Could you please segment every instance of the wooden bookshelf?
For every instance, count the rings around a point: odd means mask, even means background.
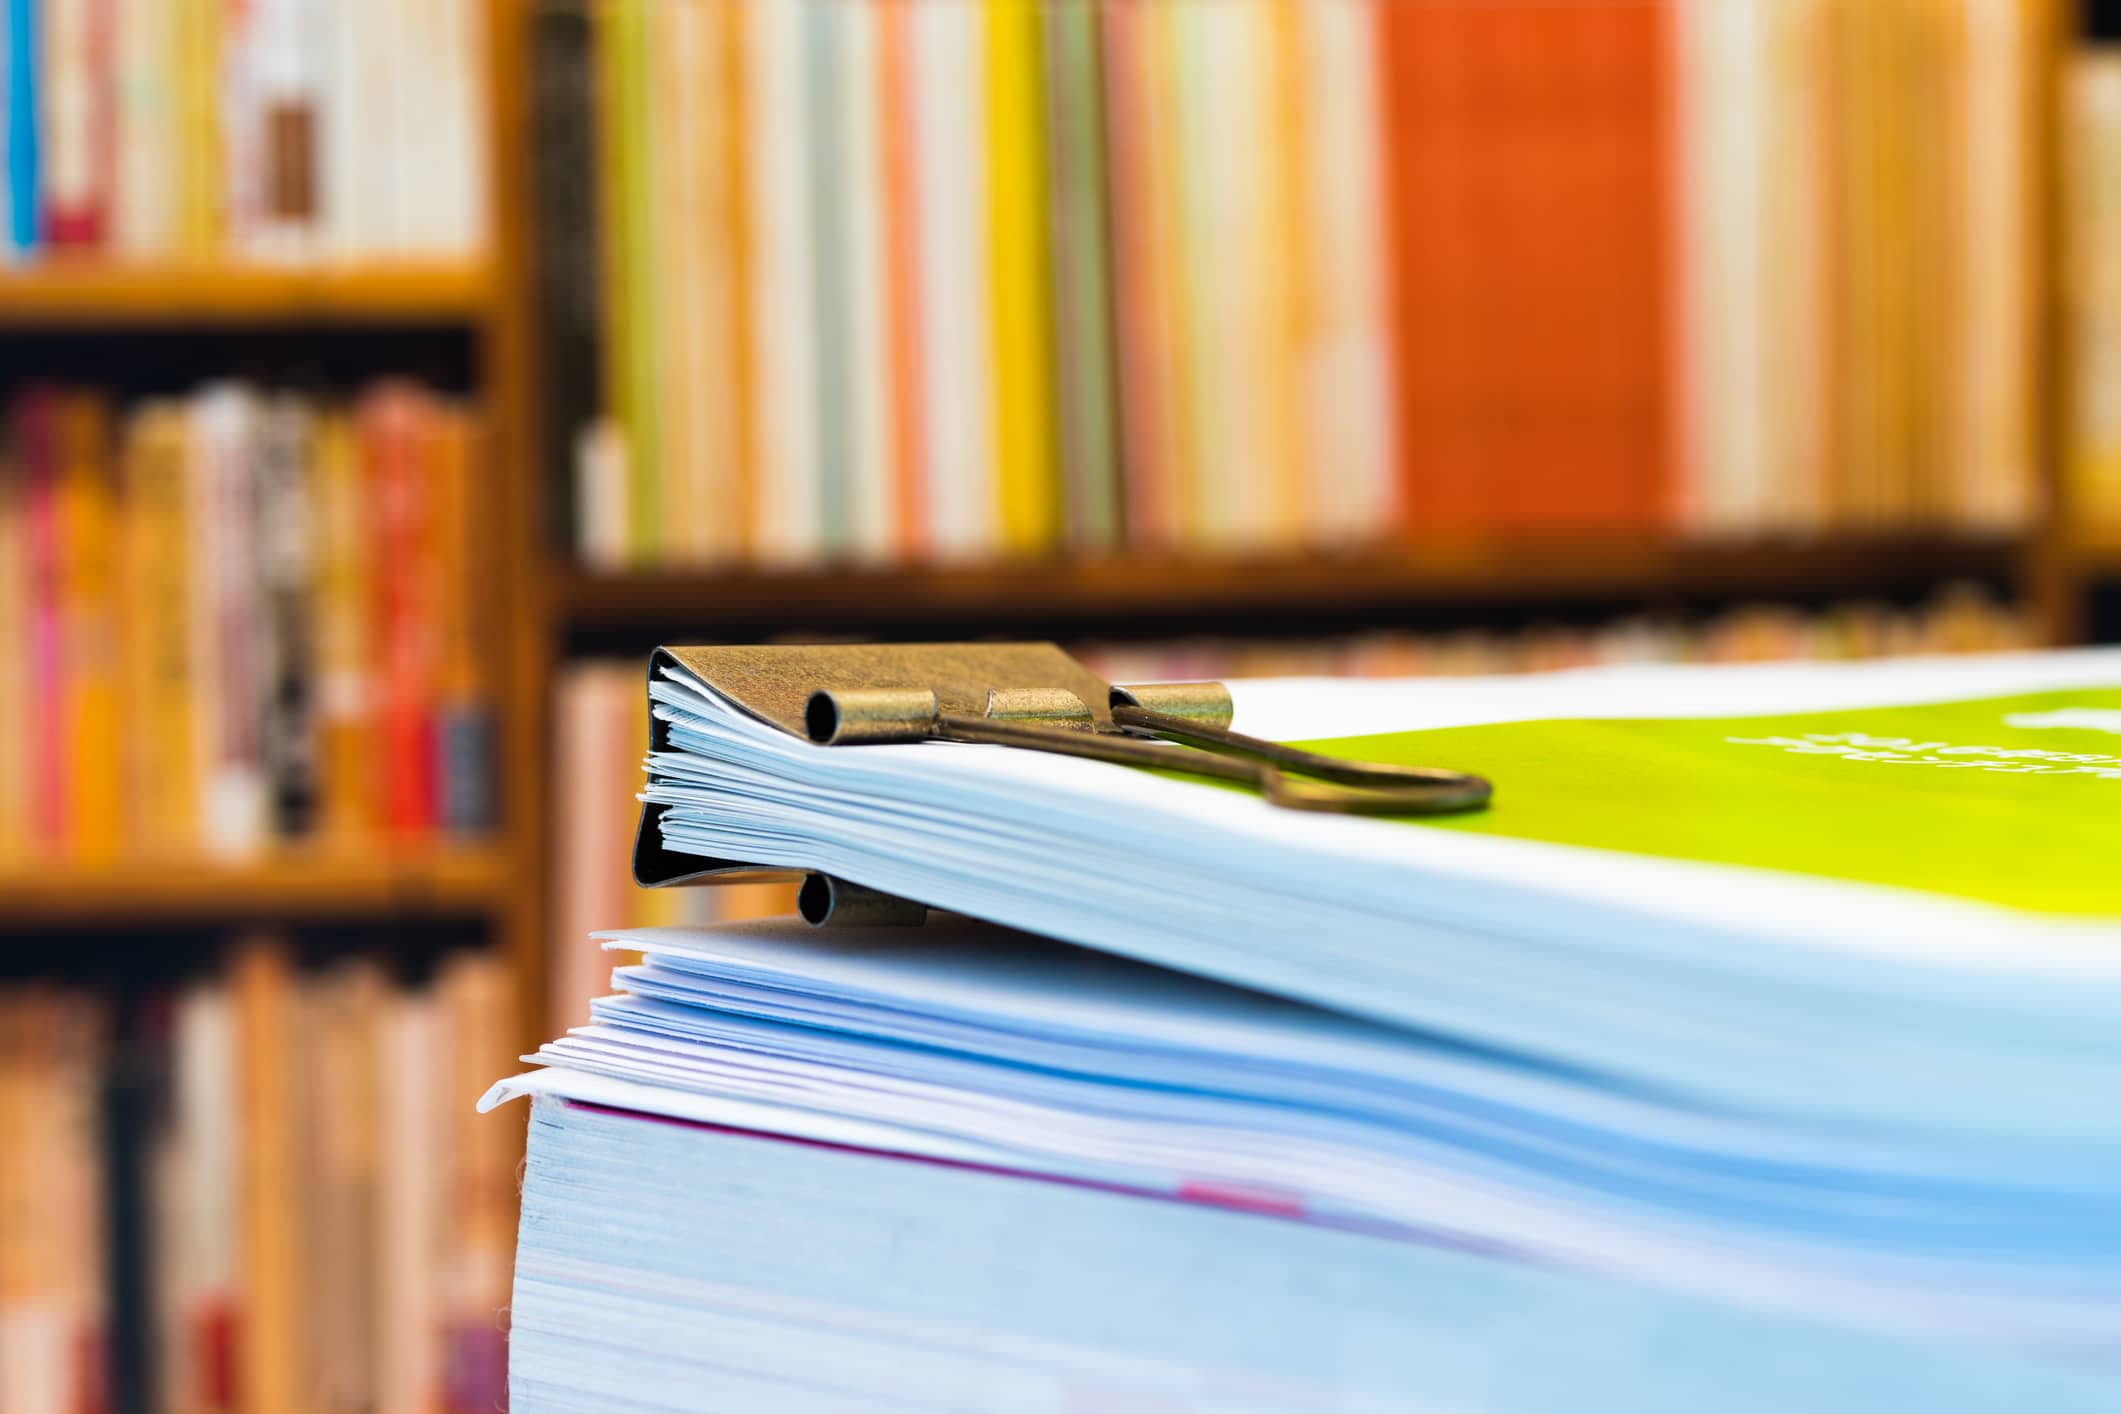
[[[127,265],[55,258],[40,264],[0,271],[0,329],[233,326],[465,326],[481,320],[490,306],[496,283],[483,263],[447,262],[275,268],[222,263]]]
[[[1457,605],[1544,605],[1577,601],[1642,603],[1908,593],[1960,578],[2011,580],[2023,550],[2017,539],[1888,538],[1721,545],[1635,537],[1550,537],[1503,542],[1429,543],[1335,555],[1207,558],[1136,556],[998,566],[599,574],[565,570],[557,577],[559,613],[572,629],[667,628],[705,633],[778,624],[794,629],[919,628],[924,625],[1037,628],[1048,623],[1201,615],[1226,623],[1246,613],[1416,610]]]
[[[491,912],[510,881],[503,854],[493,847],[454,846],[420,854],[358,856],[281,852],[246,861],[172,860],[126,864],[95,864],[54,861],[15,862],[0,867],[0,900],[4,900],[8,925],[109,925],[268,920],[321,917],[438,918],[483,916]]]

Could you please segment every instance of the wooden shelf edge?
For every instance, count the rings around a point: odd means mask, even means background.
[[[490,307],[495,283],[486,267],[474,262],[418,262],[279,267],[226,264],[129,264],[54,260],[0,271],[0,328],[169,327],[204,323],[259,326],[433,324],[467,324],[483,318]]]
[[[480,846],[454,846],[416,857],[276,855],[252,861],[160,861],[127,866],[29,860],[0,865],[0,930],[47,924],[81,925],[287,918],[446,916],[492,913],[502,905],[510,879],[499,849]]]
[[[2013,573],[2025,548],[2021,538],[1860,538],[1781,544],[1717,544],[1621,537],[1556,538],[1422,544],[1342,555],[1207,558],[1137,557],[996,566],[715,571],[566,572],[557,583],[557,607],[564,626],[580,629],[662,625],[699,631],[777,623],[800,628],[1036,623],[1153,614],[1412,608],[1428,605],[1762,597],[1902,592],[1958,577],[2005,577]]]

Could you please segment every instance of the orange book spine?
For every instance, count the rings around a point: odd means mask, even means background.
[[[374,780],[375,636],[371,628],[377,591],[371,582],[367,532],[371,521],[363,475],[363,451],[352,418],[336,408],[320,417],[310,470],[313,479],[312,504],[317,508],[317,587],[312,600],[317,674],[319,824],[321,838],[337,846],[356,844],[373,836],[381,820]]]
[[[916,187],[912,73],[912,5],[923,0],[885,0],[879,10],[877,99],[884,211],[887,378],[890,384],[887,406],[890,475],[894,489],[895,544],[902,558],[924,559],[932,552],[932,540],[927,522],[926,431],[921,411],[925,394],[919,320],[920,238]]]
[[[65,790],[68,800],[66,841],[69,852],[86,859],[108,860],[119,848],[121,803],[117,692],[118,667],[116,609],[117,510],[110,451],[108,408],[101,395],[83,391],[64,395],[59,406],[58,443],[61,535],[60,610],[62,676],[61,709],[68,728]]]

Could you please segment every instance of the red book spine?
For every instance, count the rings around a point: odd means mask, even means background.
[[[115,0],[53,0],[46,17],[47,82],[43,118],[48,140],[45,168],[45,238],[53,248],[93,249],[105,243],[115,183]]]
[[[1498,0],[1488,4],[1386,4],[1380,11],[1384,135],[1405,504],[1414,534],[1454,535],[1657,527],[1666,515],[1671,471],[1665,424],[1668,386],[1665,273],[1669,242],[1665,0],[1618,0],[1597,6]]]
[[[422,483],[422,443],[428,429],[424,396],[406,384],[387,384],[365,399],[360,418],[374,552],[375,649],[383,826],[391,835],[416,836],[428,830],[436,818],[433,641],[435,617],[423,591],[433,569],[431,513]]]

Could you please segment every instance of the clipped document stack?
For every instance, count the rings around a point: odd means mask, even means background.
[[[948,740],[836,746],[929,689],[930,736],[957,733],[1043,673],[1085,705],[1102,685],[1071,663],[994,650],[672,650],[651,671],[656,739],[637,867],[651,881],[741,864],[826,869],[845,898],[886,911],[862,887],[980,916],[899,929],[772,924],[622,932],[617,995],[490,1097],[534,1096],[513,1318],[514,1408],[1461,1409],[2113,1408],[2121,1399],[2121,945],[2121,654],[2085,653],[1830,667],[1606,669],[1504,680],[1233,683],[1235,727],[1348,760],[1475,769],[1495,782],[1491,809],[1411,820],[1281,808],[1249,790],[1128,765]],[[1097,695],[1085,738],[1111,732],[1136,694]]]

